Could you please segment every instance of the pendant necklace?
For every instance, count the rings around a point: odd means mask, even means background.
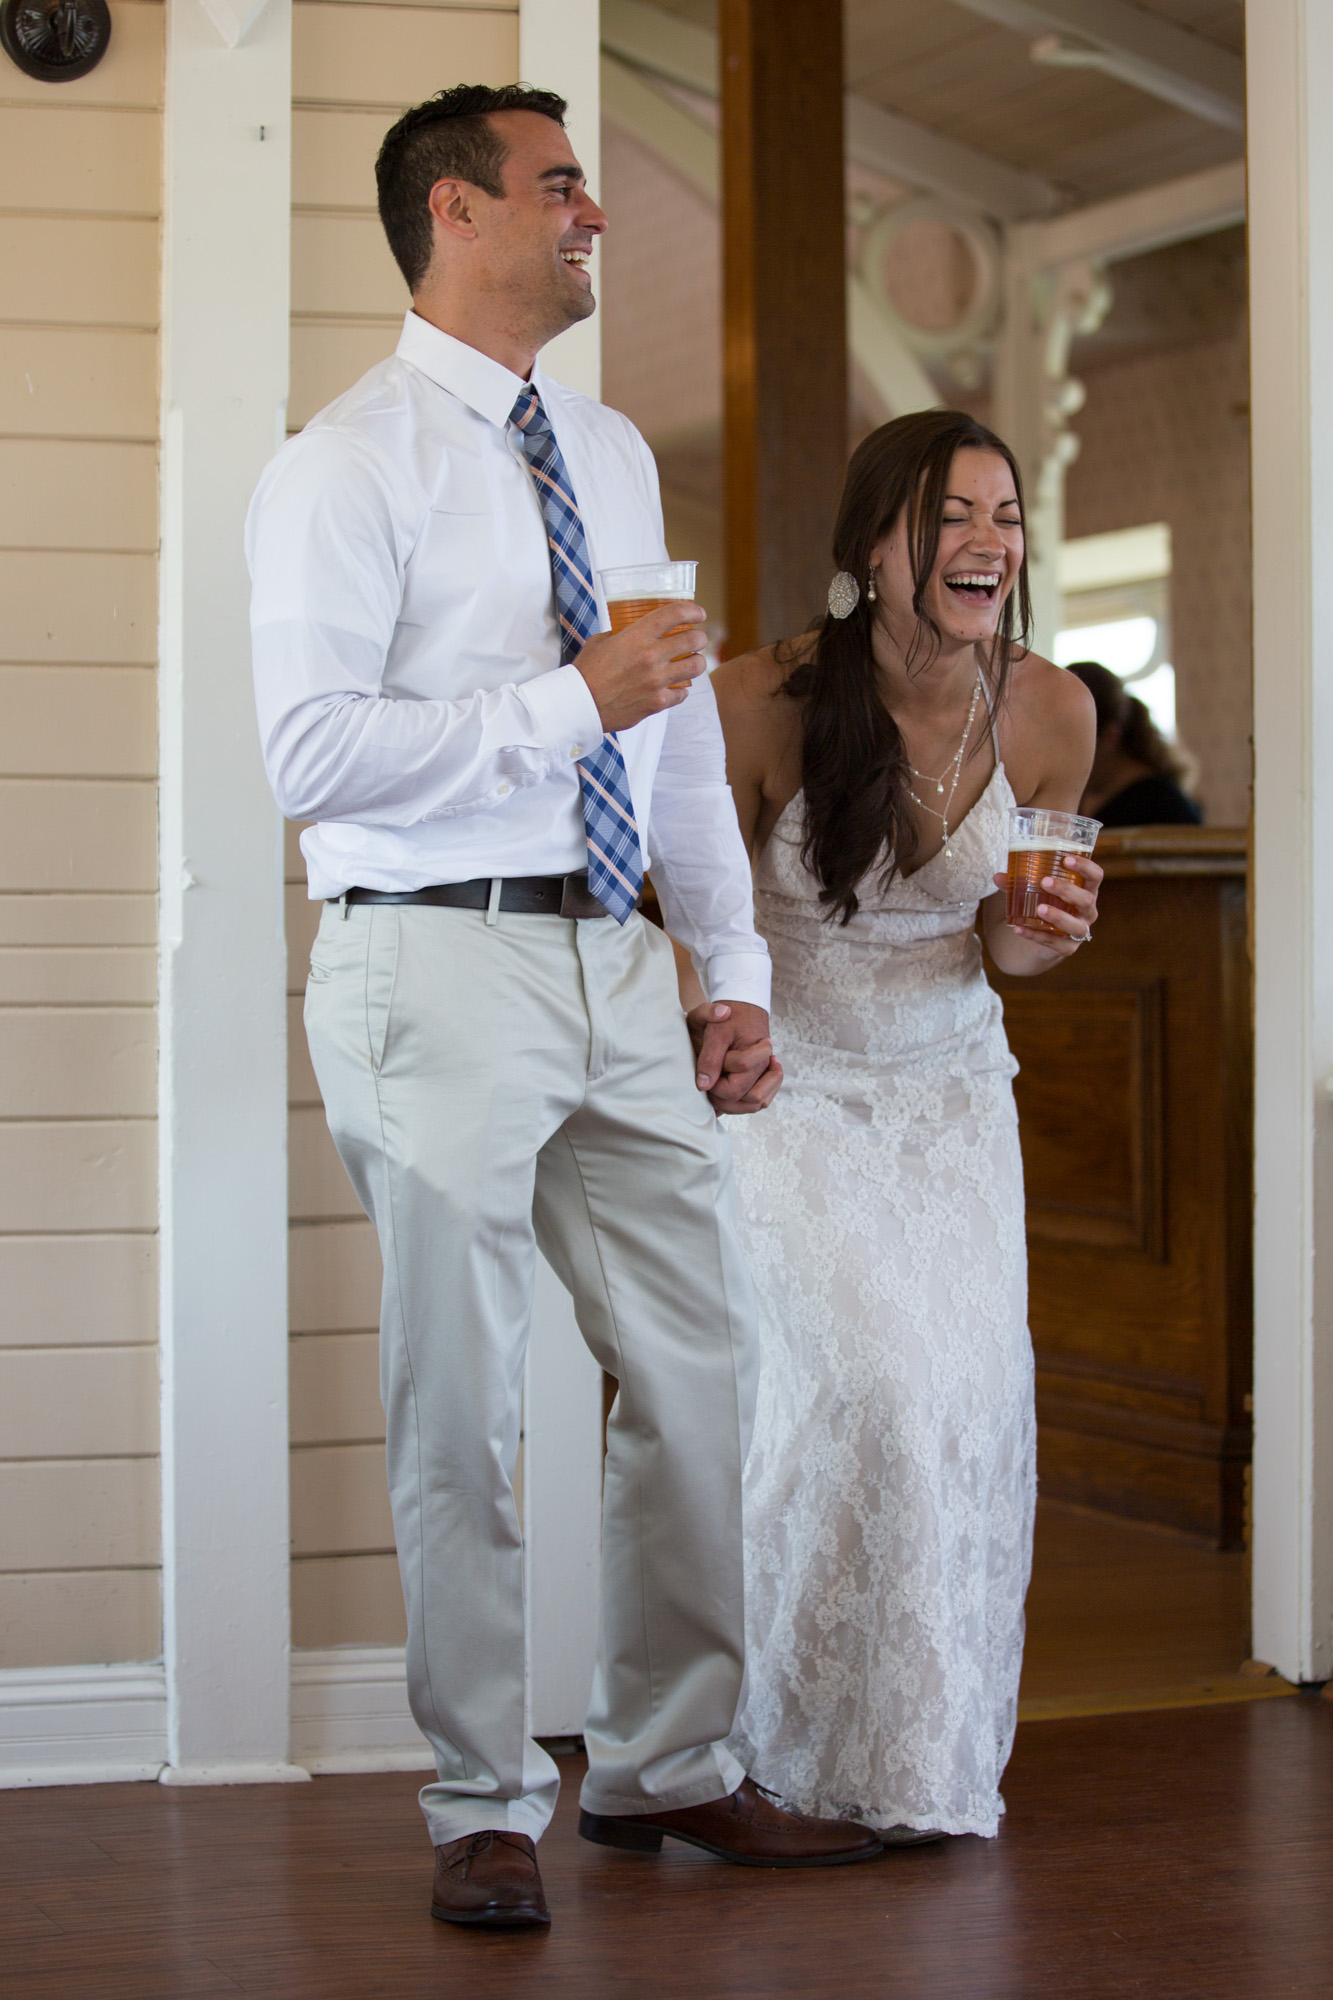
[[[919,771],[909,763],[909,769],[913,777],[927,785],[934,785],[937,797],[945,794],[945,781],[952,776],[943,810],[928,805],[909,784],[907,791],[919,809],[941,820],[943,831],[943,851],[945,858],[952,858],[950,839],[949,817],[960,776],[962,760],[970,738],[982,689],[981,673],[979,668],[964,731],[957,750],[944,772],[937,777]]]

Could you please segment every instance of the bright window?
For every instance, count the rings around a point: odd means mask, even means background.
[[[1056,634],[1055,662],[1062,667],[1077,661],[1096,660],[1128,682],[1134,695],[1145,704],[1159,730],[1171,740],[1176,734],[1175,671],[1169,662],[1154,660],[1158,642],[1158,621],[1148,617],[1132,617],[1095,625],[1069,627]]]
[[[1166,524],[1160,523],[1065,542],[1061,549],[1062,619],[1053,654],[1059,666],[1089,660],[1100,662],[1121,677],[1147,708],[1164,736],[1176,738],[1175,673],[1169,659],[1170,532]]]

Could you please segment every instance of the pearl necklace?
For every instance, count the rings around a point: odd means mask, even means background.
[[[943,852],[946,858],[952,858],[950,839],[949,818],[961,771],[961,763],[970,738],[982,689],[981,673],[978,668],[976,683],[964,730],[958,749],[943,773],[937,778],[920,771],[908,763],[912,776],[926,783],[935,785],[937,796],[945,793],[945,780],[953,773],[943,810],[927,805],[910,785],[906,788],[910,796],[919,809],[941,819],[943,830]]]

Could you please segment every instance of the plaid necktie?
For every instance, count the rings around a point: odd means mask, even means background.
[[[510,416],[535,483],[546,527],[561,636],[561,664],[570,664],[597,627],[597,610],[584,531],[570,479],[537,390],[529,383],[518,396]],[[587,843],[589,890],[622,925],[635,908],[643,885],[642,856],[623,755],[615,734],[605,734],[596,752],[578,763]]]

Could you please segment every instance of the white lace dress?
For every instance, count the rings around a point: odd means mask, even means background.
[[[746,1243],[760,1301],[763,1348],[758,1422],[746,1476],[746,1568],[749,1686],[735,1745],[754,1776],[805,1812],[852,1815],[871,1824],[994,1835],[1003,1804],[997,1787],[1013,1741],[1035,1497],[1033,1362],[1027,1323],[1022,1170],[1001,1005],[985,978],[974,918],[1005,855],[1010,789],[1001,765],[944,852],[881,898],[873,888],[847,928],[826,922],[800,854],[804,810],[799,795],[781,816],[756,868],[756,913],[774,958],[773,1039],[787,1076],[772,1110],[731,1124]]]

